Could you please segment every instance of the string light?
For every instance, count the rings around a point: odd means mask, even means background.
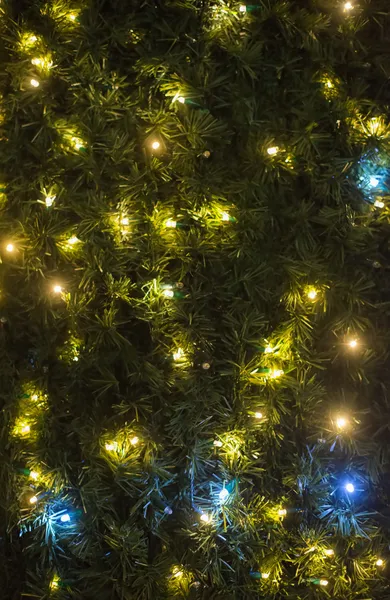
[[[375,564],[377,565],[375,566],[381,567],[385,564],[384,563],[383,559],[379,558],[380,559],[377,559]]]
[[[167,298],[172,298],[174,297],[174,293],[173,290],[167,289],[166,288],[163,292],[163,295]]]
[[[273,156],[277,154],[279,150],[280,149],[276,146],[274,147],[270,147],[267,149],[267,153],[271,156]]]
[[[222,447],[223,445],[222,441],[220,440],[214,440],[213,445],[216,447]]]
[[[315,300],[318,294],[318,293],[314,288],[310,288],[312,289],[308,290],[307,295],[310,300]]]
[[[264,353],[268,354],[273,353],[274,350],[272,346],[268,345],[267,345],[264,350]]]
[[[35,88],[38,88],[40,85],[39,81],[33,78],[30,81],[31,86]]]
[[[175,578],[179,578],[183,576],[184,574],[182,570],[178,567],[174,567],[173,570],[173,575]]]
[[[225,503],[227,499],[229,496],[229,491],[224,487],[219,493],[219,500],[221,504]]]
[[[351,349],[355,349],[358,345],[358,341],[355,339],[348,341],[348,344]]]
[[[283,375],[284,373],[284,371],[280,369],[276,369],[270,373],[270,378],[274,379],[279,377]]]
[[[50,584],[50,588],[51,590],[55,590],[58,589],[59,585],[59,581],[60,581],[58,576],[56,574],[51,581]]]
[[[285,517],[287,514],[287,510],[283,508],[278,510],[278,516],[281,517]]]
[[[380,209],[384,208],[385,204],[383,201],[379,200],[375,200],[374,205],[377,208],[382,208]]]
[[[35,496],[30,497],[29,501],[32,505],[33,504],[37,503],[38,499],[37,496],[33,495]]]
[[[209,523],[213,520],[212,519],[211,515],[205,514],[207,513],[202,513],[200,517],[200,520],[205,523]]]
[[[69,514],[67,513],[66,513],[60,517],[60,521],[63,523],[71,522],[70,521],[71,519]]]
[[[160,148],[160,142],[157,141],[157,140],[152,142],[151,146],[153,150],[156,150]]]
[[[53,204],[56,198],[56,196],[54,195],[52,196],[46,196],[45,201],[46,207],[51,207]]]
[[[135,445],[139,442],[139,438],[136,436],[135,436],[130,439],[130,443],[133,445]]]
[[[21,428],[21,433],[24,435],[28,435],[30,433],[31,429],[30,425],[22,425]]]
[[[15,250],[14,244],[10,243],[6,245],[6,251],[11,253],[12,252]]]
[[[73,21],[76,21],[77,15],[74,13],[69,13],[68,17],[71,21],[75,22]]]
[[[329,582],[327,581],[329,580],[324,579],[320,579],[319,584],[319,585],[323,586],[327,586]]]
[[[176,220],[168,219],[165,224],[167,228],[176,228],[177,224]]]
[[[248,8],[244,5],[240,5],[239,8],[239,12],[246,13],[247,9]]]
[[[75,149],[78,150],[82,149],[84,147],[82,142],[81,139],[74,136],[71,139],[71,140],[73,144]]]
[[[353,4],[349,1],[344,4],[344,10],[347,11],[352,10],[353,8]]]
[[[53,287],[53,292],[56,294],[60,294],[63,290],[62,286],[58,284],[55,284]]]
[[[345,486],[345,490],[349,493],[353,493],[355,490],[355,486],[351,483],[347,483]]]
[[[347,419],[344,417],[341,416],[336,419],[336,424],[339,429],[342,429],[346,427],[348,423]]]
[[[39,477],[39,473],[36,471],[31,471],[29,475],[30,478],[36,481]]]
[[[230,220],[230,217],[228,213],[226,212],[222,212],[221,219],[222,217],[222,221],[226,221],[225,222]]]
[[[127,226],[129,225],[129,218],[127,217],[123,217],[120,222],[122,225]]]
[[[178,361],[183,360],[184,356],[184,352],[181,348],[177,348],[179,349],[174,353],[173,352],[173,357],[174,361]]]
[[[330,548],[324,550],[324,554],[327,556],[333,556],[334,554],[334,550]]]
[[[261,419],[263,418],[263,414],[260,412],[255,412],[255,415],[254,415],[256,419]]]
[[[117,445],[115,444],[117,443],[106,443],[105,445],[105,449],[108,451],[113,451],[115,450]]]
[[[270,575],[270,573],[268,572],[263,572],[265,573],[261,573],[261,578],[264,579],[268,579]]]
[[[72,237],[68,239],[67,243],[70,245],[74,245],[78,243],[79,242],[81,241],[76,237],[78,236],[72,236]]]
[[[178,102],[184,104],[185,102],[185,98],[183,96],[179,96],[178,98]]]

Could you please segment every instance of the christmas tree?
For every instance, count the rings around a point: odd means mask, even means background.
[[[177,598],[204,599],[384,600],[389,598],[389,419],[390,415],[387,317],[390,307],[388,228],[390,17],[387,0],[261,0],[248,6],[232,0],[80,0],[3,0],[0,9],[1,79],[0,203],[1,475],[0,581],[4,600],[24,598],[70,600],[153,600]]]

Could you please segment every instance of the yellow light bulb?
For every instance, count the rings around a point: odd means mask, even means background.
[[[31,62],[33,65],[37,65],[38,66],[42,64],[44,62],[41,59],[37,58],[33,58],[31,61]]]
[[[133,445],[135,445],[139,442],[139,438],[136,436],[134,436],[134,437],[130,439],[130,443]]]
[[[324,550],[324,554],[327,556],[333,556],[334,554],[334,550],[330,548]]]
[[[63,290],[62,286],[57,284],[53,286],[53,292],[57,294],[60,294]]]
[[[270,575],[270,573],[268,572],[264,572],[266,573],[261,573],[261,577],[264,579],[268,579]]]
[[[129,225],[129,218],[127,217],[123,217],[120,222],[121,222],[122,225],[127,226]]]
[[[176,566],[172,569],[173,573],[173,576],[176,578],[182,577],[184,573],[183,572],[180,568]]]
[[[51,590],[55,590],[58,589],[59,585],[59,582],[58,577],[54,577],[50,583],[50,588]]]
[[[319,584],[322,586],[327,586],[329,582],[327,581],[329,580],[324,579],[320,579]]]
[[[39,398],[38,394],[33,394],[31,397],[33,401],[37,401]]]
[[[359,342],[355,339],[354,339],[350,341],[349,340],[348,344],[351,349],[355,349],[357,347],[358,343]]]
[[[279,148],[275,146],[276,147],[270,147],[267,149],[267,153],[271,156],[273,156],[277,154],[279,150]]]
[[[10,244],[7,244],[6,249],[7,252],[13,252],[15,249],[14,245],[12,243],[8,243]]]
[[[266,354],[271,353],[273,353],[274,350],[273,349],[270,345],[267,345],[264,350],[264,351]]]
[[[348,11],[353,9],[353,4],[349,1],[344,4],[344,10]]]
[[[318,292],[314,289],[312,289],[307,292],[307,294],[308,298],[312,300],[316,299]]]
[[[37,496],[33,496],[31,497],[30,497],[29,501],[32,505],[33,504],[37,503],[38,499]]]
[[[156,150],[159,149],[160,145],[160,142],[156,141],[153,141],[151,145],[152,149]]]
[[[36,79],[32,78],[30,81],[31,86],[35,88],[39,87],[40,83]]]
[[[327,80],[326,85],[328,88],[333,88],[333,83],[329,80]]]
[[[168,219],[165,224],[167,228],[176,228],[177,222],[175,220],[169,219]]]
[[[341,416],[337,418],[336,423],[337,427],[340,429],[342,429],[346,427],[348,422],[346,418]]]
[[[173,298],[174,296],[174,292],[171,290],[167,289],[163,291],[163,295],[167,298]]]
[[[70,245],[74,245],[78,243],[80,241],[76,236],[72,236],[72,237],[68,239],[67,243]]]
[[[248,8],[244,5],[240,5],[239,8],[239,12],[246,13],[247,9]]]
[[[287,510],[285,509],[279,509],[278,512],[278,516],[281,517],[285,517],[287,514]]]
[[[181,96],[179,97],[178,98],[178,102],[182,103],[183,105],[185,102],[185,98]]]
[[[263,418],[263,414],[260,412],[255,412],[255,418],[257,419],[261,419]]]
[[[52,196],[46,196],[45,201],[45,203],[47,207],[51,207],[53,204],[55,200],[56,196],[54,195]]]
[[[222,447],[223,444],[222,441],[218,440],[214,440],[213,445],[216,447]]]
[[[21,433],[24,435],[26,435],[30,433],[31,429],[29,425],[23,425],[21,428]]]
[[[377,208],[384,208],[385,204],[383,201],[379,200],[375,200],[374,205]]]
[[[229,221],[230,219],[230,217],[228,213],[226,212],[222,212],[221,219],[222,217],[222,221]]]
[[[116,447],[116,444],[114,443],[106,443],[105,445],[105,449],[108,451],[114,451]]]
[[[375,566],[381,567],[385,564],[384,563],[383,559],[379,559],[381,558],[377,559],[375,564],[377,565]]]
[[[34,44],[37,40],[38,39],[37,36],[33,35],[32,35],[28,38],[28,42],[32,44]]]
[[[78,138],[74,136],[71,139],[71,140],[73,143],[76,150],[81,150],[79,149],[83,148],[83,142]]]
[[[211,516],[205,513],[202,513],[200,517],[200,520],[205,523],[210,523],[212,519]]]
[[[70,13],[68,16],[71,21],[75,21],[77,17],[77,15],[73,13]]]
[[[279,377],[283,375],[284,373],[284,371],[280,369],[278,369],[271,372],[270,377],[274,379]]]
[[[39,473],[35,471],[31,471],[29,475],[31,479],[35,480],[36,481],[39,477]]]
[[[173,354],[173,358],[175,361],[179,361],[180,360],[184,357],[184,353],[182,349],[180,348],[174,353]]]

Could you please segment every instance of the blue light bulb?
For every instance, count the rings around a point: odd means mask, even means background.
[[[373,187],[377,187],[379,184],[379,179],[377,177],[373,176],[371,176],[370,179],[370,186]]]
[[[61,522],[65,523],[70,521],[71,519],[70,520],[70,515],[67,513],[66,513],[60,517]]]
[[[347,483],[345,486],[345,490],[349,493],[353,493],[355,490],[355,486],[351,483]]]
[[[227,499],[229,495],[228,489],[224,488],[220,491],[219,495],[219,499],[221,503],[224,503]]]

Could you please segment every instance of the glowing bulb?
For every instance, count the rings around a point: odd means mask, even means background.
[[[183,575],[183,571],[181,570],[177,567],[175,567],[173,571],[174,577],[177,578],[182,577]]]
[[[177,222],[175,220],[169,219],[166,222],[166,227],[175,228],[176,228]]]
[[[130,439],[130,443],[133,445],[135,445],[139,442],[139,438],[136,436],[134,436],[134,437]]]
[[[221,503],[224,503],[227,499],[229,495],[228,489],[224,488],[219,492],[219,499]]]
[[[161,144],[157,141],[153,141],[151,145],[152,149],[156,150],[159,149],[160,145]]]
[[[122,225],[127,226],[129,225],[129,218],[127,217],[123,217],[120,222],[121,222]]]
[[[329,80],[327,80],[326,85],[328,88],[333,88],[333,83]]]
[[[324,550],[324,554],[327,556],[333,556],[334,554],[334,550],[330,548]]]
[[[327,586],[328,584],[328,580],[324,579],[320,579],[319,584],[319,585],[323,586]]]
[[[31,62],[33,65],[37,65],[38,66],[42,64],[44,62],[41,59],[37,58],[33,58],[31,61]]]
[[[37,496],[33,496],[31,497],[30,497],[29,501],[32,505],[33,504],[37,503],[38,499]]]
[[[69,238],[67,243],[70,245],[74,245],[78,243],[80,240],[75,236],[71,236],[73,237]]]
[[[61,293],[63,289],[61,285],[59,285],[57,284],[53,286],[53,292],[57,294],[60,294]]]
[[[25,425],[21,427],[21,433],[24,434],[29,434],[31,430],[30,426],[29,425]]]
[[[39,473],[35,471],[31,471],[29,475],[31,479],[35,480],[36,481],[39,477]]]
[[[31,86],[35,88],[39,87],[40,83],[36,79],[32,78],[30,81]]]
[[[220,440],[214,440],[213,445],[216,447],[222,447],[223,445],[222,441]]]
[[[270,345],[267,345],[264,350],[264,351],[266,354],[271,353],[273,353],[274,350],[273,349]]]
[[[317,296],[317,291],[314,289],[312,289],[308,291],[307,295],[309,299],[314,300]]]
[[[256,412],[254,416],[255,416],[256,419],[261,419],[263,418],[263,414],[260,412]]]
[[[222,221],[229,221],[230,219],[230,217],[228,213],[226,212],[222,212],[222,217],[221,215]]]
[[[33,394],[31,398],[32,398],[33,401],[37,401],[39,398],[38,394]]]
[[[171,290],[167,289],[163,291],[163,295],[167,298],[172,298],[174,297],[174,293],[173,290]]]
[[[352,10],[353,8],[353,7],[352,3],[348,1],[344,5],[344,10],[349,11],[347,10]]]
[[[71,518],[70,520],[70,515],[67,513],[66,513],[60,517],[61,522],[66,523],[66,522],[70,522]]]
[[[359,342],[355,339],[352,340],[348,342],[349,347],[353,349],[357,347],[358,343]]]
[[[77,17],[76,14],[72,13],[71,13],[68,15],[70,20],[73,21],[75,21]]]
[[[200,517],[200,520],[205,523],[210,523],[212,519],[211,516],[205,513],[202,513]]]
[[[176,351],[178,352],[173,353],[173,358],[175,361],[179,361],[180,360],[184,357],[184,353],[182,349],[180,348]]]
[[[370,186],[373,187],[377,187],[379,184],[379,179],[374,176],[371,176],[370,179]]]
[[[248,8],[244,5],[240,5],[239,8],[239,12],[246,13],[247,9]]]
[[[51,207],[53,204],[56,197],[57,196],[46,196],[45,201],[45,203],[47,207]]]
[[[73,136],[71,139],[71,140],[73,143],[76,150],[81,150],[79,149],[83,148],[83,144],[81,140],[78,138]]]
[[[179,97],[178,98],[178,102],[182,103],[183,105],[185,102],[185,98],[181,96]]]
[[[281,517],[285,517],[287,514],[287,510],[285,509],[279,509],[278,512],[278,516]]]
[[[384,208],[385,204],[384,202],[380,200],[376,200],[374,203],[374,206],[377,208]]]
[[[346,418],[344,417],[338,417],[336,421],[336,424],[339,429],[342,429],[346,427],[347,423],[348,423]]]
[[[13,244],[12,243],[8,243],[10,244],[7,244],[6,248],[7,252],[13,252],[15,248]]]
[[[267,153],[271,156],[273,156],[277,154],[279,150],[279,148],[275,146],[276,147],[270,147],[267,149]]]
[[[28,39],[28,42],[32,44],[33,44],[37,41],[37,37],[35,35],[31,35]]]
[[[264,572],[266,573],[261,573],[262,580],[263,579],[268,579],[270,575],[270,573],[268,572]]]
[[[384,563],[383,559],[377,559],[376,564],[375,562],[376,566],[381,567],[385,564]]]
[[[349,493],[353,493],[355,490],[355,486],[351,483],[347,483],[345,486],[345,490]]]
[[[105,449],[108,451],[114,451],[116,446],[114,443],[106,443],[105,445]]]
[[[274,379],[279,377],[283,375],[284,373],[284,371],[280,369],[279,370],[275,370],[271,372],[270,377]]]
[[[50,583],[50,589],[54,590],[59,588],[59,580],[58,576],[54,576],[51,582]]]

